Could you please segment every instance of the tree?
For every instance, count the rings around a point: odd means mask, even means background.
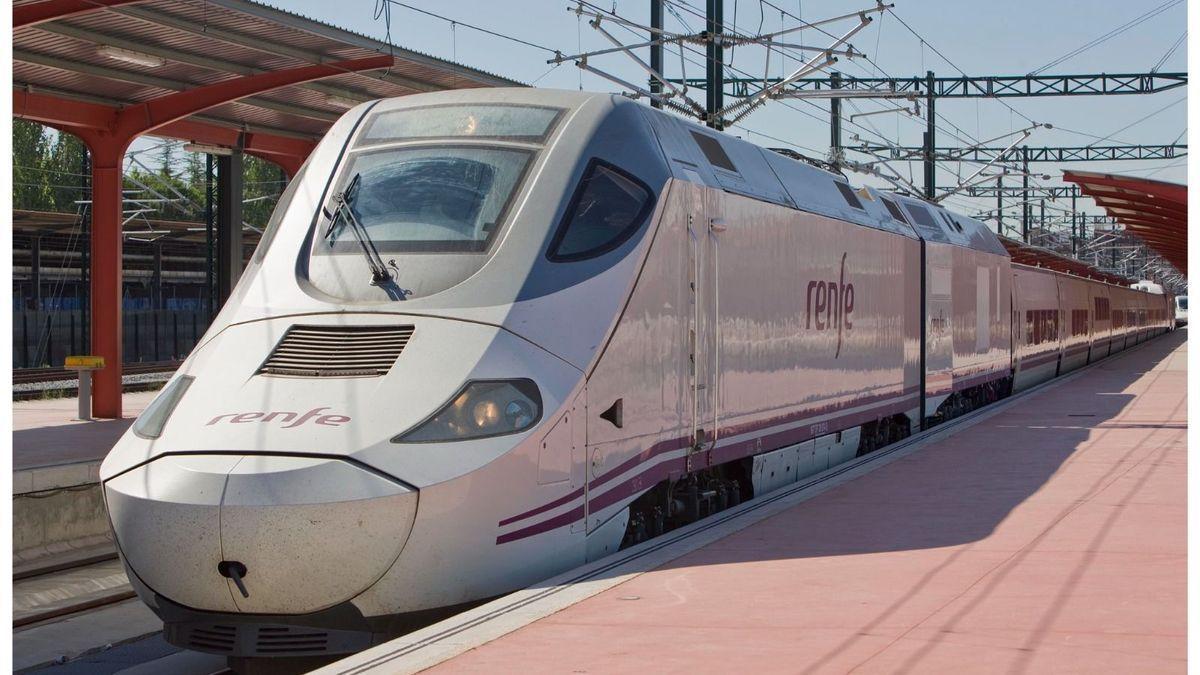
[[[243,221],[260,230],[265,227],[282,191],[286,185],[282,170],[277,165],[247,154],[244,159],[244,168]]]
[[[51,210],[50,186],[52,182],[45,165],[50,144],[49,134],[46,128],[38,124],[19,119],[13,119],[13,207],[18,209],[41,210]]]
[[[49,209],[61,212],[76,212],[79,206],[78,201],[91,199],[85,187],[87,177],[83,176],[84,160],[87,151],[85,146],[79,138],[67,133],[58,133],[45,164],[54,184],[50,191]]]

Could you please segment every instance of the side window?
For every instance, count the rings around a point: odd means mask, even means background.
[[[850,186],[835,179],[834,183],[837,188],[848,205],[859,210],[865,210],[863,207],[861,202],[858,197]]]
[[[636,232],[652,207],[653,195],[648,187],[615,167],[599,160],[592,160],[550,245],[548,256],[550,260],[558,262],[575,261],[593,257],[617,248]]]
[[[890,214],[894,220],[907,224],[908,222],[900,210],[892,200],[885,198],[881,198],[882,201]]]
[[[713,166],[736,173],[739,172],[717,139],[702,133],[692,131],[691,134],[704,155]]]

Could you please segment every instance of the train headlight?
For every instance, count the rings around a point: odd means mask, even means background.
[[[151,403],[136,420],[132,427],[133,432],[140,437],[154,440],[160,436],[167,421],[183,396],[194,380],[192,376],[180,376],[168,385]]]
[[[410,430],[392,439],[396,443],[443,442],[483,438],[521,432],[533,426],[541,418],[541,400],[539,390],[533,381],[528,379],[508,380],[478,380],[469,382],[446,404],[433,415]]]

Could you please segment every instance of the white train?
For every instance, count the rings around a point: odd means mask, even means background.
[[[849,185],[842,177],[613,95],[519,89],[475,89],[365,103],[338,120],[287,189],[237,289],[193,354],[102,464],[104,493],[119,550],[137,592],[162,618],[174,644],[235,656],[287,656],[354,651],[445,612],[516,589],[803,477],[1166,330],[1174,319],[1162,297],[1016,265],[985,225],[918,200]]]

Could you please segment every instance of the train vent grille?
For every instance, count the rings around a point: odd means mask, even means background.
[[[204,628],[196,627],[189,632],[187,641],[190,648],[202,651],[228,653],[232,651],[236,643],[237,631],[236,626],[212,625]]]
[[[328,641],[328,634],[323,631],[319,631],[307,628],[282,626],[264,626],[259,629],[254,652],[264,655],[274,655],[313,653],[321,653],[327,649]]]
[[[411,326],[297,326],[288,330],[259,370],[259,374],[307,377],[371,377],[386,374],[407,344],[415,329]]]

